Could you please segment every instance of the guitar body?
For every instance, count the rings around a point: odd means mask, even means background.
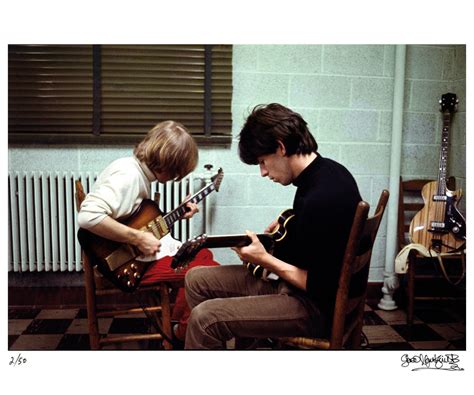
[[[89,258],[92,264],[97,266],[98,270],[118,287],[125,292],[132,292],[137,288],[139,281],[148,267],[153,261],[147,262],[135,259],[141,254],[134,246],[110,240],[95,234],[85,229],[80,228],[78,232],[78,238],[82,248]],[[150,224],[161,222],[162,214],[157,204],[153,200],[145,199],[141,204],[134,214],[121,223],[133,228],[147,230]],[[165,234],[161,234],[159,238]]]
[[[292,209],[287,209],[280,214],[277,220],[278,225],[269,235],[273,241],[273,245],[271,249],[268,248],[264,245],[268,252],[279,259],[285,261],[289,261],[288,253],[290,253],[290,248],[287,246],[291,243],[290,240],[293,234],[292,229],[295,216]],[[256,277],[265,280],[274,280],[278,279],[278,276],[259,265],[250,262],[246,262],[245,265],[248,270]]]
[[[448,253],[458,249],[462,248],[465,243],[465,220],[457,208],[457,205],[462,195],[461,189],[454,191],[446,190],[445,200],[436,200],[438,188],[438,182],[434,181],[426,184],[422,190],[422,197],[424,201],[425,207],[416,214],[411,222],[409,231],[412,243],[422,244],[422,245],[439,253]]]
[[[87,253],[91,253],[95,257],[104,259],[118,249],[123,243],[112,241],[81,228],[78,233],[78,235],[81,245]],[[144,199],[134,214],[125,220],[120,222],[135,229],[139,229],[146,226],[146,225],[155,218],[162,215],[162,213],[155,202],[148,199]]]

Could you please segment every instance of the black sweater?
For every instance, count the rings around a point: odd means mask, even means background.
[[[323,158],[319,153],[317,158],[307,166],[293,182],[297,188],[293,205],[295,216],[289,227],[289,240],[285,242],[285,253],[280,258],[308,272],[306,287],[308,296],[313,300],[325,317],[327,325],[331,325],[337,287],[344,253],[357,205],[362,200],[356,183],[353,177],[345,167],[331,159]]]

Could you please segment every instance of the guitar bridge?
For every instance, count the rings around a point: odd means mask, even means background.
[[[113,271],[134,258],[138,254],[134,250],[132,246],[128,244],[124,244],[119,248],[117,249],[109,255],[104,259],[110,271]]]

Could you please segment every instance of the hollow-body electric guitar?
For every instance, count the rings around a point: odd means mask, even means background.
[[[443,123],[438,177],[437,181],[427,183],[421,191],[425,206],[415,215],[410,224],[409,234],[412,242],[425,246],[428,250],[432,250],[438,253],[447,253],[457,251],[464,246],[466,238],[466,226],[465,219],[459,211],[457,205],[462,195],[461,189],[454,191],[448,190],[446,182],[449,132],[452,117],[457,108],[458,99],[454,93],[445,93],[440,100],[440,108],[443,118]]]
[[[153,261],[145,261],[136,259],[142,255],[136,247],[129,244],[113,241],[97,235],[85,229],[80,228],[78,232],[78,238],[82,248],[92,264],[108,279],[124,292],[133,292],[138,286],[144,273]],[[175,209],[166,214],[162,213],[157,203],[149,199],[144,199],[135,213],[124,221],[122,223],[132,228],[150,232],[158,239],[170,233],[171,228],[175,222],[183,217],[187,210],[186,203],[198,203],[214,190],[218,191],[224,175],[223,170],[219,169],[217,173],[211,178],[211,182],[183,202]]]
[[[242,247],[251,244],[251,238],[245,234],[210,236],[203,234],[187,241],[183,244],[173,258],[171,265],[172,268],[178,270],[187,266],[194,258],[199,251],[204,248]],[[270,233],[257,234],[257,236],[267,251],[278,257],[282,255],[286,247],[288,240],[288,236],[291,231],[291,227],[294,216],[293,210],[288,209],[279,214],[277,227]],[[278,276],[259,265],[245,261],[244,264],[251,273],[256,277],[266,280],[279,278]]]

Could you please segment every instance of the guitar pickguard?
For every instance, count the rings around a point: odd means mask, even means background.
[[[438,196],[436,192],[438,188],[438,183],[434,181],[424,185],[422,192],[425,207],[414,216],[410,225],[410,236],[413,243],[421,244],[428,248],[440,253],[447,253],[452,252],[463,247],[465,243],[465,220],[459,211],[456,206],[461,196],[461,190],[455,191],[451,191],[445,195],[446,199],[432,198]]]

